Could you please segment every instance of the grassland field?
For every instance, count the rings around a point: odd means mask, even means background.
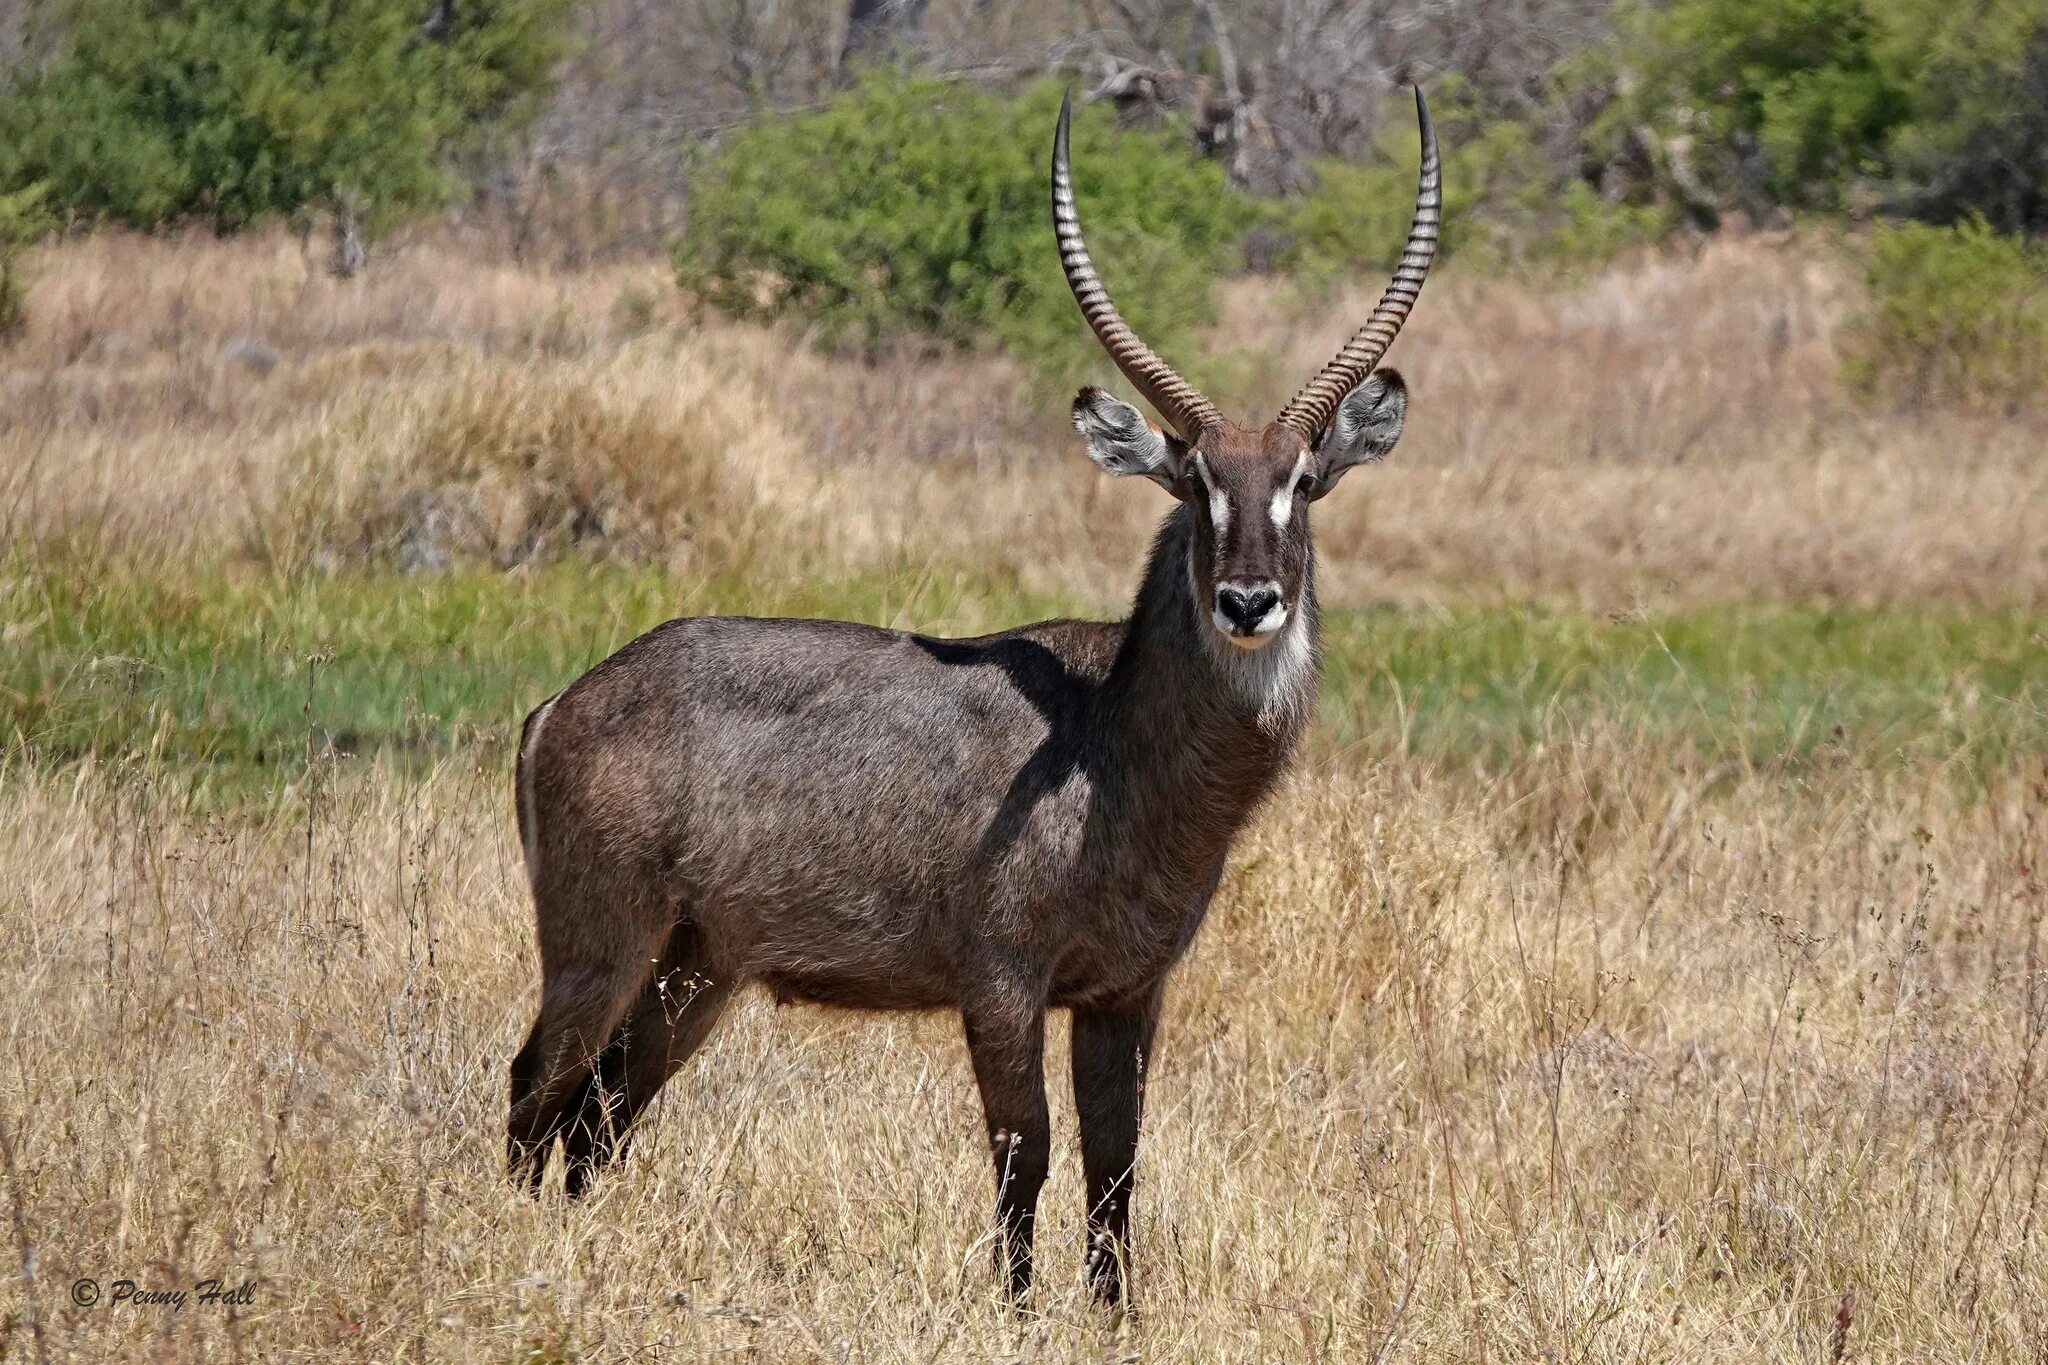
[[[1028,620],[1086,614],[1091,603],[976,580],[970,567],[797,584],[767,593],[735,581],[680,581],[662,572],[571,561],[514,577],[474,569],[423,579],[386,573],[284,579],[106,580],[75,572],[22,573],[5,581],[14,646],[0,660],[1,713],[26,750],[57,762],[151,754],[195,782],[259,789],[303,762],[308,744],[352,758],[384,751],[445,755],[469,747],[503,757],[526,710],[635,635],[678,614],[816,615],[964,636]],[[1937,766],[1968,784],[2048,748],[2048,641],[2036,617],[2021,611],[1719,604],[1621,618],[1547,606],[1470,605],[1429,611],[1363,606],[1328,611],[1321,745],[1354,748],[1357,760],[1510,767],[1533,747],[1605,722],[1625,725],[1644,744],[1689,748],[1713,763],[1795,769],[1844,751],[1873,766]]]
[[[1235,852],[1215,910],[1171,991],[1138,1180],[1138,1310],[1111,1318],[1082,1291],[1079,1173],[1062,1065],[1048,1067],[1056,1127],[1034,1315],[1005,1312],[990,1267],[985,1149],[957,1021],[743,1005],[655,1108],[635,1156],[585,1204],[519,1198],[500,1177],[505,1071],[538,983],[509,795],[510,746],[524,711],[646,627],[700,612],[834,616],[951,635],[1120,609],[1165,499],[1095,475],[1041,384],[1008,357],[906,350],[856,358],[691,313],[648,261],[563,272],[465,257],[459,238],[402,242],[353,285],[325,280],[288,241],[100,237],[58,245],[42,264],[27,336],[0,357],[0,981],[0,1358],[585,1361],[2039,1361],[2048,1358],[2043,1174],[2048,1174],[2048,471],[2033,418],[1872,406],[1841,391],[1834,339],[1859,302],[1838,242],[1752,238],[1628,262],[1590,280],[1438,279],[1396,355],[1417,397],[1401,449],[1317,506],[1327,649],[1321,716],[1297,771]],[[1370,302],[1234,281],[1210,357],[1228,407],[1269,411]],[[73,1296],[77,1282],[188,1288],[215,1277],[248,1301],[178,1308]]]

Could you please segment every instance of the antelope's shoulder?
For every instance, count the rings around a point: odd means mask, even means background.
[[[990,724],[1006,718],[1021,723],[1025,735],[1078,713],[1112,664],[1124,630],[1120,624],[1051,620],[987,636],[951,639],[846,622],[788,618],[700,617],[670,620],[621,648],[572,685],[549,716],[551,730],[575,713],[581,730],[638,730],[736,715],[755,726],[778,719],[817,723],[858,716],[886,728],[895,720],[925,728],[949,717],[963,724]]]
[[[1005,669],[1021,681],[1034,674],[1093,687],[1107,677],[1128,630],[1128,622],[1107,622],[1060,618],[1032,623],[984,636],[953,639],[924,636],[913,637],[936,659],[947,664]]]

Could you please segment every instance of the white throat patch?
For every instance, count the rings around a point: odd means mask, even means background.
[[[1258,649],[1232,643],[1224,630],[1228,623],[1211,620],[1212,612],[1203,610],[1192,556],[1187,559],[1186,575],[1196,631],[1240,703],[1253,711],[1264,729],[1280,721],[1289,706],[1301,702],[1300,689],[1313,664],[1309,629],[1300,613],[1283,607],[1274,609],[1280,625],[1263,637],[1268,642]]]
[[[1264,724],[1276,720],[1300,700],[1301,688],[1312,663],[1309,631],[1296,613],[1292,613],[1267,645],[1254,651],[1234,646],[1205,623],[1204,631],[1221,672],[1229,679],[1241,702],[1253,710]]]

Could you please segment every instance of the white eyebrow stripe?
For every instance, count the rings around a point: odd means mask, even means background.
[[[1231,507],[1227,494],[1220,489],[1212,478],[1204,456],[1198,452],[1194,458],[1207,493],[1213,530],[1216,537],[1220,542],[1227,533],[1231,515]]]
[[[1276,528],[1285,529],[1291,521],[1294,493],[1304,473],[1308,455],[1304,453],[1297,457],[1293,472],[1283,487],[1273,495],[1269,508],[1269,515]]]

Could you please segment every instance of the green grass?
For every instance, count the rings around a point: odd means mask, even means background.
[[[2048,747],[2048,640],[2035,620],[2021,613],[1914,609],[1824,609],[1738,603],[1630,620],[1538,608],[1471,608],[1427,615],[1379,608],[1330,616],[1324,706],[1326,723],[1342,741],[1380,746],[1407,735],[1408,752],[1497,766],[1536,745],[1605,726],[1657,747],[1688,746],[1710,760],[1761,766],[1847,750],[1870,762],[1939,762],[1967,778]]]
[[[967,633],[1049,613],[1056,606],[930,572],[760,591],[717,581],[681,583],[645,570],[570,562],[525,575],[475,571],[418,579],[391,575],[279,578],[215,574],[184,581],[18,570],[0,577],[0,743],[10,739],[46,761],[145,756],[204,775],[238,778],[321,753],[446,752],[467,744],[503,745],[528,709],[634,636],[672,616],[713,612],[835,616]]]
[[[649,570],[569,563],[523,574],[459,573],[436,578],[204,576],[177,582],[17,568],[0,577],[0,736],[44,761],[148,757],[199,785],[279,782],[303,765],[308,754],[442,756],[472,746],[503,756],[525,711],[631,637],[670,616],[714,612],[833,616],[963,635],[1076,609],[965,573],[925,569],[766,590],[718,580],[681,583]],[[2019,614],[1729,605],[1629,621],[1541,608],[1488,607],[1423,613],[1382,607],[1327,612],[1323,743],[1497,769],[1531,750],[1602,730],[1658,747],[1688,747],[1715,762],[1798,765],[1825,749],[1873,760],[1947,764],[1965,779],[2048,748],[2048,643],[2036,621]]]

